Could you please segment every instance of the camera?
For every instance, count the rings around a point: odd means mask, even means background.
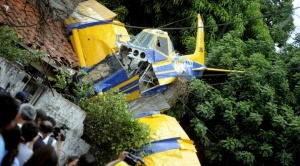
[[[60,132],[62,131],[68,130],[71,128],[67,127],[64,123],[61,127],[54,127],[52,138],[53,137],[57,140],[58,140],[58,136],[59,132],[61,135],[61,141],[65,141],[66,137],[64,133]]]
[[[131,166],[135,166],[139,164],[137,163],[141,163],[145,164],[145,162],[143,158],[137,155],[134,154],[136,154],[136,150],[131,148],[129,151],[129,152],[126,156],[124,160],[124,162],[128,163],[127,164]]]

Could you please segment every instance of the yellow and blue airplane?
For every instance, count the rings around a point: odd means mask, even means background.
[[[180,76],[190,79],[192,77],[200,78],[206,68],[204,64],[204,38],[203,23],[199,14],[198,17],[198,26],[195,52],[191,55],[182,55],[182,56],[175,52],[172,42],[167,32],[157,29],[145,29],[137,35],[131,38],[131,40],[125,43],[117,41],[119,47],[117,55],[128,74],[131,77],[139,74],[139,86],[141,95],[147,95],[164,91],[170,83]]]
[[[71,16],[65,20],[67,28],[67,34],[78,57],[80,63],[80,67],[89,74],[81,80],[85,82],[93,83],[95,94],[101,94],[106,91],[115,90],[127,94],[127,101],[129,101],[153,94],[164,92],[171,83],[175,81],[178,77],[183,77],[188,80],[193,77],[201,78],[204,71],[232,72],[232,70],[209,68],[205,66],[204,47],[204,31],[202,19],[198,13],[197,31],[195,48],[195,52],[190,55],[180,55],[176,53],[168,33],[159,29],[144,29],[137,36],[130,37],[123,23],[113,20],[116,14],[94,0],[89,0],[80,3]]]
[[[204,38],[203,23],[199,14],[198,17],[198,24],[195,54],[182,56],[175,52],[172,42],[167,32],[157,29],[145,29],[137,35],[133,37],[129,36],[126,29],[122,23],[113,20],[116,14],[95,1],[90,0],[85,2],[80,3],[71,16],[65,22],[67,26],[67,33],[74,50],[78,57],[81,68],[85,70],[88,74],[82,81],[87,82],[93,82],[96,94],[100,94],[109,90],[117,90],[127,94],[128,101],[152,94],[163,92],[177,77],[182,76],[189,80],[192,77],[200,78],[206,68],[204,64]]]
[[[194,143],[185,132],[176,119],[168,115],[162,114],[158,111],[149,111],[136,115],[140,123],[148,124],[151,130],[150,135],[151,139],[149,144],[139,149],[136,149],[134,156],[131,158],[136,162],[124,162],[120,162],[115,166],[141,165],[142,166],[168,166],[166,165],[175,166],[200,166],[201,164],[198,158],[196,153],[197,151],[195,147]],[[143,158],[139,157],[143,155]]]

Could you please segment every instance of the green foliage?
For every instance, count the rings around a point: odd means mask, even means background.
[[[30,64],[32,62],[38,61],[41,55],[41,53],[37,51],[34,51],[37,53],[33,54],[31,53],[27,50],[21,48],[18,43],[22,43],[23,42],[19,40],[17,33],[17,29],[13,28],[9,28],[8,26],[0,26],[0,56],[12,62],[12,63],[16,63],[16,61],[17,61],[23,65],[26,66]]]
[[[150,129],[148,125],[141,123],[130,114],[128,105],[125,100],[125,95],[117,92],[111,92],[103,93],[103,95],[94,95],[92,84],[80,83],[75,83],[71,81],[70,74],[68,71],[57,71],[58,73],[55,79],[50,80],[56,83],[52,86],[65,97],[79,105],[82,110],[86,111],[86,117],[84,121],[84,128],[83,139],[91,145],[90,152],[95,156],[98,165],[104,165],[110,161],[115,159],[121,151],[127,150],[130,148],[137,148],[150,142]],[[79,78],[86,75],[85,71],[80,71],[76,74]],[[94,97],[87,98],[91,96]]]
[[[125,100],[125,96],[121,94],[111,93],[104,93],[103,96],[96,96],[91,99],[84,99],[80,101],[80,107],[84,109],[88,113],[84,122],[84,139],[92,146],[90,150],[97,158],[99,165],[103,165],[116,158],[119,153],[129,148],[137,148],[150,142],[150,130],[149,126],[138,122],[138,120],[133,118],[129,111],[128,105]]]
[[[51,81],[54,82],[53,88],[61,94],[62,94],[62,96],[69,100],[73,102],[75,102],[79,101],[80,98],[83,98],[89,95],[93,95],[94,93],[94,89],[92,85],[93,84],[88,84],[83,82],[79,83],[73,82],[71,78],[71,74],[69,70],[56,70],[57,74],[56,73],[55,78],[47,78]],[[72,77],[82,77],[86,75],[87,74],[83,71],[81,70]]]
[[[177,103],[170,114],[175,115],[188,123],[189,134],[196,143],[197,148],[204,151],[205,159],[202,163],[212,165],[291,165],[299,163],[300,153],[299,148],[300,144],[299,123],[300,108],[298,104],[300,100],[300,34],[296,35],[294,44],[285,44],[294,28],[292,16],[292,0],[272,0],[268,1],[256,0],[225,0],[209,1],[193,0],[189,1],[177,0],[170,1],[148,0],[137,1],[121,0],[104,0],[102,1],[108,8],[117,9],[124,6],[129,13],[123,12],[126,16],[122,16],[126,24],[139,26],[158,27],[172,23],[166,27],[194,27],[196,23],[196,13],[203,15],[204,25],[210,27],[205,29],[205,37],[206,65],[210,67],[229,69],[245,70],[245,73],[231,73],[226,76],[204,77],[202,81],[194,79],[191,83],[191,93],[187,104]],[[178,31],[168,31],[176,49],[182,54],[194,52],[194,42],[195,30],[183,29]],[[275,50],[275,44],[283,49],[279,54]],[[131,34],[137,33],[141,29],[129,29]],[[177,22],[180,18],[185,20]],[[229,22],[233,24],[224,24]]]
[[[205,77],[201,80],[191,80],[191,93],[188,102],[184,105],[179,102],[172,111],[173,115],[190,122],[188,133],[196,143],[196,147],[204,150],[205,159],[201,164],[208,165],[295,165],[299,160],[300,155],[299,118],[300,109],[298,105],[300,94],[300,60],[298,35],[293,45],[285,45],[280,53],[276,53],[274,47],[275,43],[282,47],[285,42],[293,26],[283,18],[289,17],[290,1],[271,2],[263,1],[242,1],[238,3],[234,1],[227,1],[222,4],[208,4],[204,10],[221,11],[224,4],[231,2],[232,4],[226,12],[219,12],[225,16],[221,17],[216,14],[206,19],[206,26],[226,19],[239,20],[247,18],[260,17],[264,14],[276,9],[277,2],[287,10],[282,16],[251,20],[225,28],[221,36],[219,27],[211,30],[208,38],[206,33],[206,64],[211,67],[230,69],[245,70],[245,73],[231,73],[224,77]]]

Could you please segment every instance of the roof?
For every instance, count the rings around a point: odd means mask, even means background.
[[[7,0],[5,1],[0,1],[0,23],[5,24],[11,27],[16,27],[18,30],[18,34],[19,38],[23,38],[24,42],[29,46],[32,46],[39,50],[41,50],[48,54],[47,56],[51,59],[55,61],[59,66],[63,66],[72,64],[72,66],[79,66],[78,58],[73,49],[66,36],[65,27],[63,22],[52,20],[40,20],[40,13],[36,6],[27,2],[24,0]]]

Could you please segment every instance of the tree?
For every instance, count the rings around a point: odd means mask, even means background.
[[[198,147],[204,152],[205,156],[204,164],[215,165],[293,165],[299,162],[299,153],[300,139],[298,129],[300,127],[299,118],[299,108],[297,103],[299,99],[298,90],[298,75],[300,67],[298,61],[299,54],[293,48],[289,47],[285,54],[275,52],[274,43],[268,32],[267,27],[262,20],[257,20],[251,23],[251,29],[246,28],[249,24],[246,24],[244,32],[240,35],[235,35],[238,31],[232,31],[224,35],[222,39],[214,43],[211,50],[208,50],[208,64],[225,68],[233,68],[247,71],[243,74],[237,73],[232,73],[225,77],[212,79],[194,80],[191,84],[191,91],[189,102],[184,105],[180,102],[170,114],[181,115],[182,121],[186,121],[190,122],[187,129]],[[253,37],[249,38],[245,38],[246,35]],[[256,12],[259,12],[259,8],[256,8]]]
[[[293,25],[292,10],[292,2],[288,0],[278,1],[280,0],[263,1],[253,0],[249,1],[245,0],[227,0],[207,1],[195,0],[189,1],[177,0],[173,1],[145,0],[140,1],[120,0],[103,0],[98,1],[107,7],[117,12],[119,18],[127,25],[138,26],[137,28],[127,28],[131,34],[135,34],[141,31],[140,27],[159,27],[163,28],[182,27],[195,27],[197,13],[200,13],[203,18],[205,27],[205,35],[206,49],[211,51],[211,45],[222,38],[228,32],[238,35],[243,34],[245,39],[259,36],[256,35],[248,34],[244,34],[246,27],[248,31],[252,28],[253,34],[261,30],[252,26],[258,21],[267,23],[271,30],[270,31],[271,36],[260,36],[261,38],[266,37],[272,39],[280,46],[282,46],[288,38],[290,33],[294,29]],[[189,29],[171,30],[172,29],[167,30],[173,42],[176,49],[181,53],[190,53],[194,51],[194,37],[196,33],[196,29]],[[269,34],[269,32],[261,33],[262,34]]]
[[[171,1],[151,1],[145,0],[137,2],[123,0],[106,6],[112,9],[121,5],[127,7],[128,13],[124,19],[125,24],[141,26],[158,27],[173,22],[177,22],[166,27],[193,27],[196,23],[195,19],[186,19],[180,22],[176,21],[201,13],[204,19],[205,31],[206,57],[206,64],[211,67],[230,69],[245,70],[245,74],[233,73],[226,76],[205,77],[203,81],[197,80],[192,81],[189,99],[187,103],[179,101],[168,113],[177,117],[188,133],[196,143],[197,148],[205,154],[204,164],[217,165],[292,165],[299,161],[299,149],[300,143],[299,130],[299,108],[297,104],[299,100],[299,52],[295,46],[289,46],[285,43],[294,27],[292,23],[292,1],[279,0],[261,1],[255,0],[245,1],[229,0],[205,1],[195,0],[186,2],[181,0]],[[194,50],[192,46],[195,31],[186,29],[178,31],[168,31],[175,46],[182,53]],[[277,53],[274,48],[275,44],[283,48],[283,52]]]

